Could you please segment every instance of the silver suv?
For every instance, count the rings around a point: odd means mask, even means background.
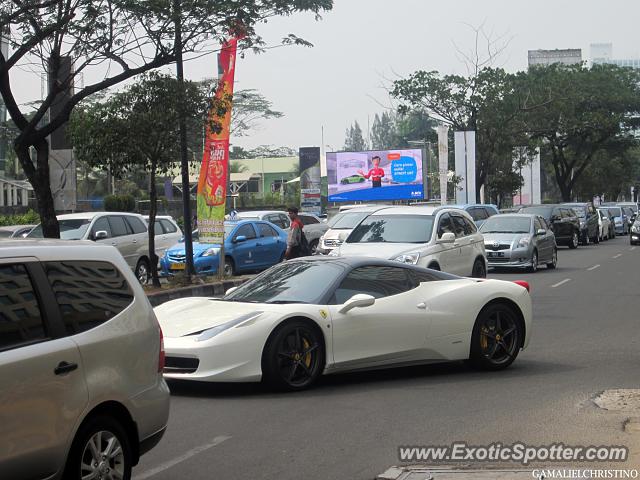
[[[164,366],[164,350],[161,330],[142,288],[116,248],[85,242],[67,242],[55,240],[4,241],[0,253],[0,468],[0,477],[4,479],[56,479],[113,478],[128,479],[140,456],[158,443],[166,428],[169,410],[169,392],[161,373]]]
[[[112,245],[118,249],[131,269],[133,269],[138,280],[143,284],[148,281],[150,272],[149,247],[147,225],[142,216],[134,213],[108,212],[89,212],[61,215],[57,217],[60,227],[60,237],[64,240],[92,240],[99,244]],[[43,234],[41,225],[37,225],[25,238],[42,238]]]

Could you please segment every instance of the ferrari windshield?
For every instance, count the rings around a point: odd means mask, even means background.
[[[434,218],[432,215],[374,215],[367,218],[358,225],[347,239],[347,243],[429,243],[432,233]]]
[[[329,221],[328,226],[333,229],[352,229],[356,227],[369,213],[363,212],[341,212],[336,215]]]
[[[481,226],[480,231],[482,233],[530,233],[531,219],[526,217],[493,216],[489,219]]]
[[[223,300],[228,301],[258,303],[297,303],[318,304],[325,296],[326,290],[344,273],[344,268],[335,262],[301,261],[295,261],[278,264],[224,297]]]

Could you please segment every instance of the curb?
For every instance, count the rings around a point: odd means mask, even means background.
[[[415,465],[417,466],[403,467],[394,466],[376,477],[376,480],[522,480],[534,478],[531,469],[498,469],[494,470],[486,469],[466,469],[462,468],[458,469],[452,466],[436,466],[432,467]]]
[[[239,278],[206,284],[189,286],[163,291],[147,293],[147,297],[152,306],[155,307],[172,300],[191,297],[204,297],[221,296],[230,288],[239,286],[249,280],[249,278]]]

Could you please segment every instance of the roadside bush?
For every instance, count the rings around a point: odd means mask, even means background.
[[[136,204],[135,199],[132,195],[109,195],[104,197],[104,205],[105,211],[124,212],[134,212],[136,208]]]
[[[32,210],[28,210],[27,213],[19,215],[14,215],[0,216],[0,226],[25,225],[32,225],[39,224],[40,220],[39,216],[36,212]]]

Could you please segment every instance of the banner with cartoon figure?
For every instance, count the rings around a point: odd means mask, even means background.
[[[221,132],[215,133],[208,126],[203,157],[198,183],[197,196],[197,211],[199,235],[199,242],[221,244],[224,240],[224,221],[227,191],[227,177],[229,158],[229,145],[231,114],[235,67],[238,38],[232,38],[224,43],[218,58],[219,83],[216,93],[216,99],[228,103],[224,117],[217,119],[221,126]],[[215,116],[213,109],[210,115]]]

